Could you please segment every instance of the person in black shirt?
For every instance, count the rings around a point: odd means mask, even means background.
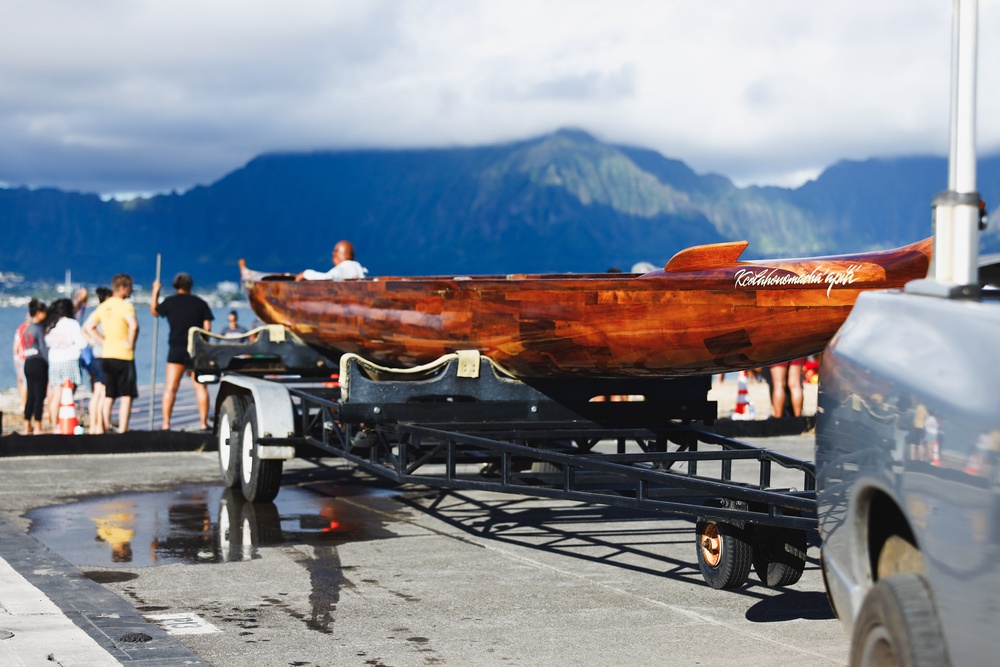
[[[169,430],[175,396],[186,367],[191,361],[187,350],[188,332],[191,327],[200,327],[208,331],[214,318],[210,308],[204,300],[192,294],[193,280],[189,274],[181,272],[174,279],[173,286],[178,292],[159,303],[160,281],[154,281],[152,298],[150,304],[150,311],[153,316],[166,317],[170,327],[166,368],[165,388],[162,400],[162,430]],[[195,391],[200,420],[200,429],[208,430],[209,397],[207,388],[192,375],[192,380]]]

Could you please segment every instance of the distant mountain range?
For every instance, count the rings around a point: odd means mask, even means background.
[[[931,198],[946,187],[947,165],[945,158],[921,157],[839,162],[802,188],[738,187],[722,175],[698,175],[683,163],[647,149],[605,144],[580,131],[566,130],[522,142],[481,147],[426,150],[364,150],[262,155],[218,181],[186,192],[122,202],[101,200],[98,196],[50,189],[0,188],[0,228],[6,231],[0,272],[16,272],[30,279],[60,280],[69,268],[75,281],[107,284],[114,273],[127,272],[147,286],[154,276],[156,252],[163,253],[165,283],[176,271],[188,270],[200,285],[238,279],[238,259],[259,270],[296,272],[306,267],[328,269],[332,244],[342,238],[351,239],[372,275],[464,274],[604,271],[612,266],[627,270],[638,260],[662,265],[678,250],[696,244],[742,239],[751,241],[746,257],[795,256],[833,254],[899,246],[931,235]],[[991,208],[1000,205],[1000,156],[979,161],[979,184]],[[983,251],[1000,252],[999,222],[983,235]]]

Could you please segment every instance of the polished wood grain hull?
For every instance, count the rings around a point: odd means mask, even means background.
[[[931,239],[893,250],[842,256],[748,262],[738,260],[746,242],[700,246],[680,252],[663,269],[648,274],[528,275],[477,277],[385,277],[343,282],[319,281],[294,282],[291,275],[254,272],[241,263],[242,282],[254,311],[263,322],[285,325],[308,343],[329,353],[354,352],[379,363],[403,367],[426,363],[455,350],[476,349],[519,378],[654,378],[687,376],[759,367],[821,351],[845,320],[861,290],[899,287],[928,273]]]

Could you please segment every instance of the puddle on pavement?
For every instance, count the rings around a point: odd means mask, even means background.
[[[384,528],[385,518],[329,496],[294,487],[283,487],[274,503],[249,503],[244,500],[240,491],[214,486],[186,486],[167,492],[125,493],[32,510],[27,516],[32,522],[31,535],[77,566],[121,567],[142,567],[178,563],[200,564],[248,560],[259,557],[258,548],[280,544],[310,544],[319,547],[334,547],[344,542],[380,539],[393,536]],[[356,491],[349,490],[335,495],[357,495]],[[326,493],[337,492],[337,487],[331,487]],[[376,489],[372,495],[385,495]]]

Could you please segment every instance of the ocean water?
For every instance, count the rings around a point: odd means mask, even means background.
[[[0,307],[0,340],[3,346],[0,356],[0,391],[16,387],[16,380],[13,355],[13,341],[15,332],[27,313],[27,307]],[[152,378],[151,369],[153,362],[153,318],[149,312],[148,304],[140,303],[135,305],[140,331],[137,339],[135,359],[139,385],[149,385]],[[157,326],[157,340],[156,377],[158,383],[164,379],[169,327],[165,319],[159,318]],[[220,307],[212,309],[215,319],[212,327],[214,331],[219,331],[227,326],[227,315],[230,310],[237,310],[240,324],[249,329],[255,320],[255,316],[249,308]],[[88,307],[88,314],[92,311],[92,307]]]

